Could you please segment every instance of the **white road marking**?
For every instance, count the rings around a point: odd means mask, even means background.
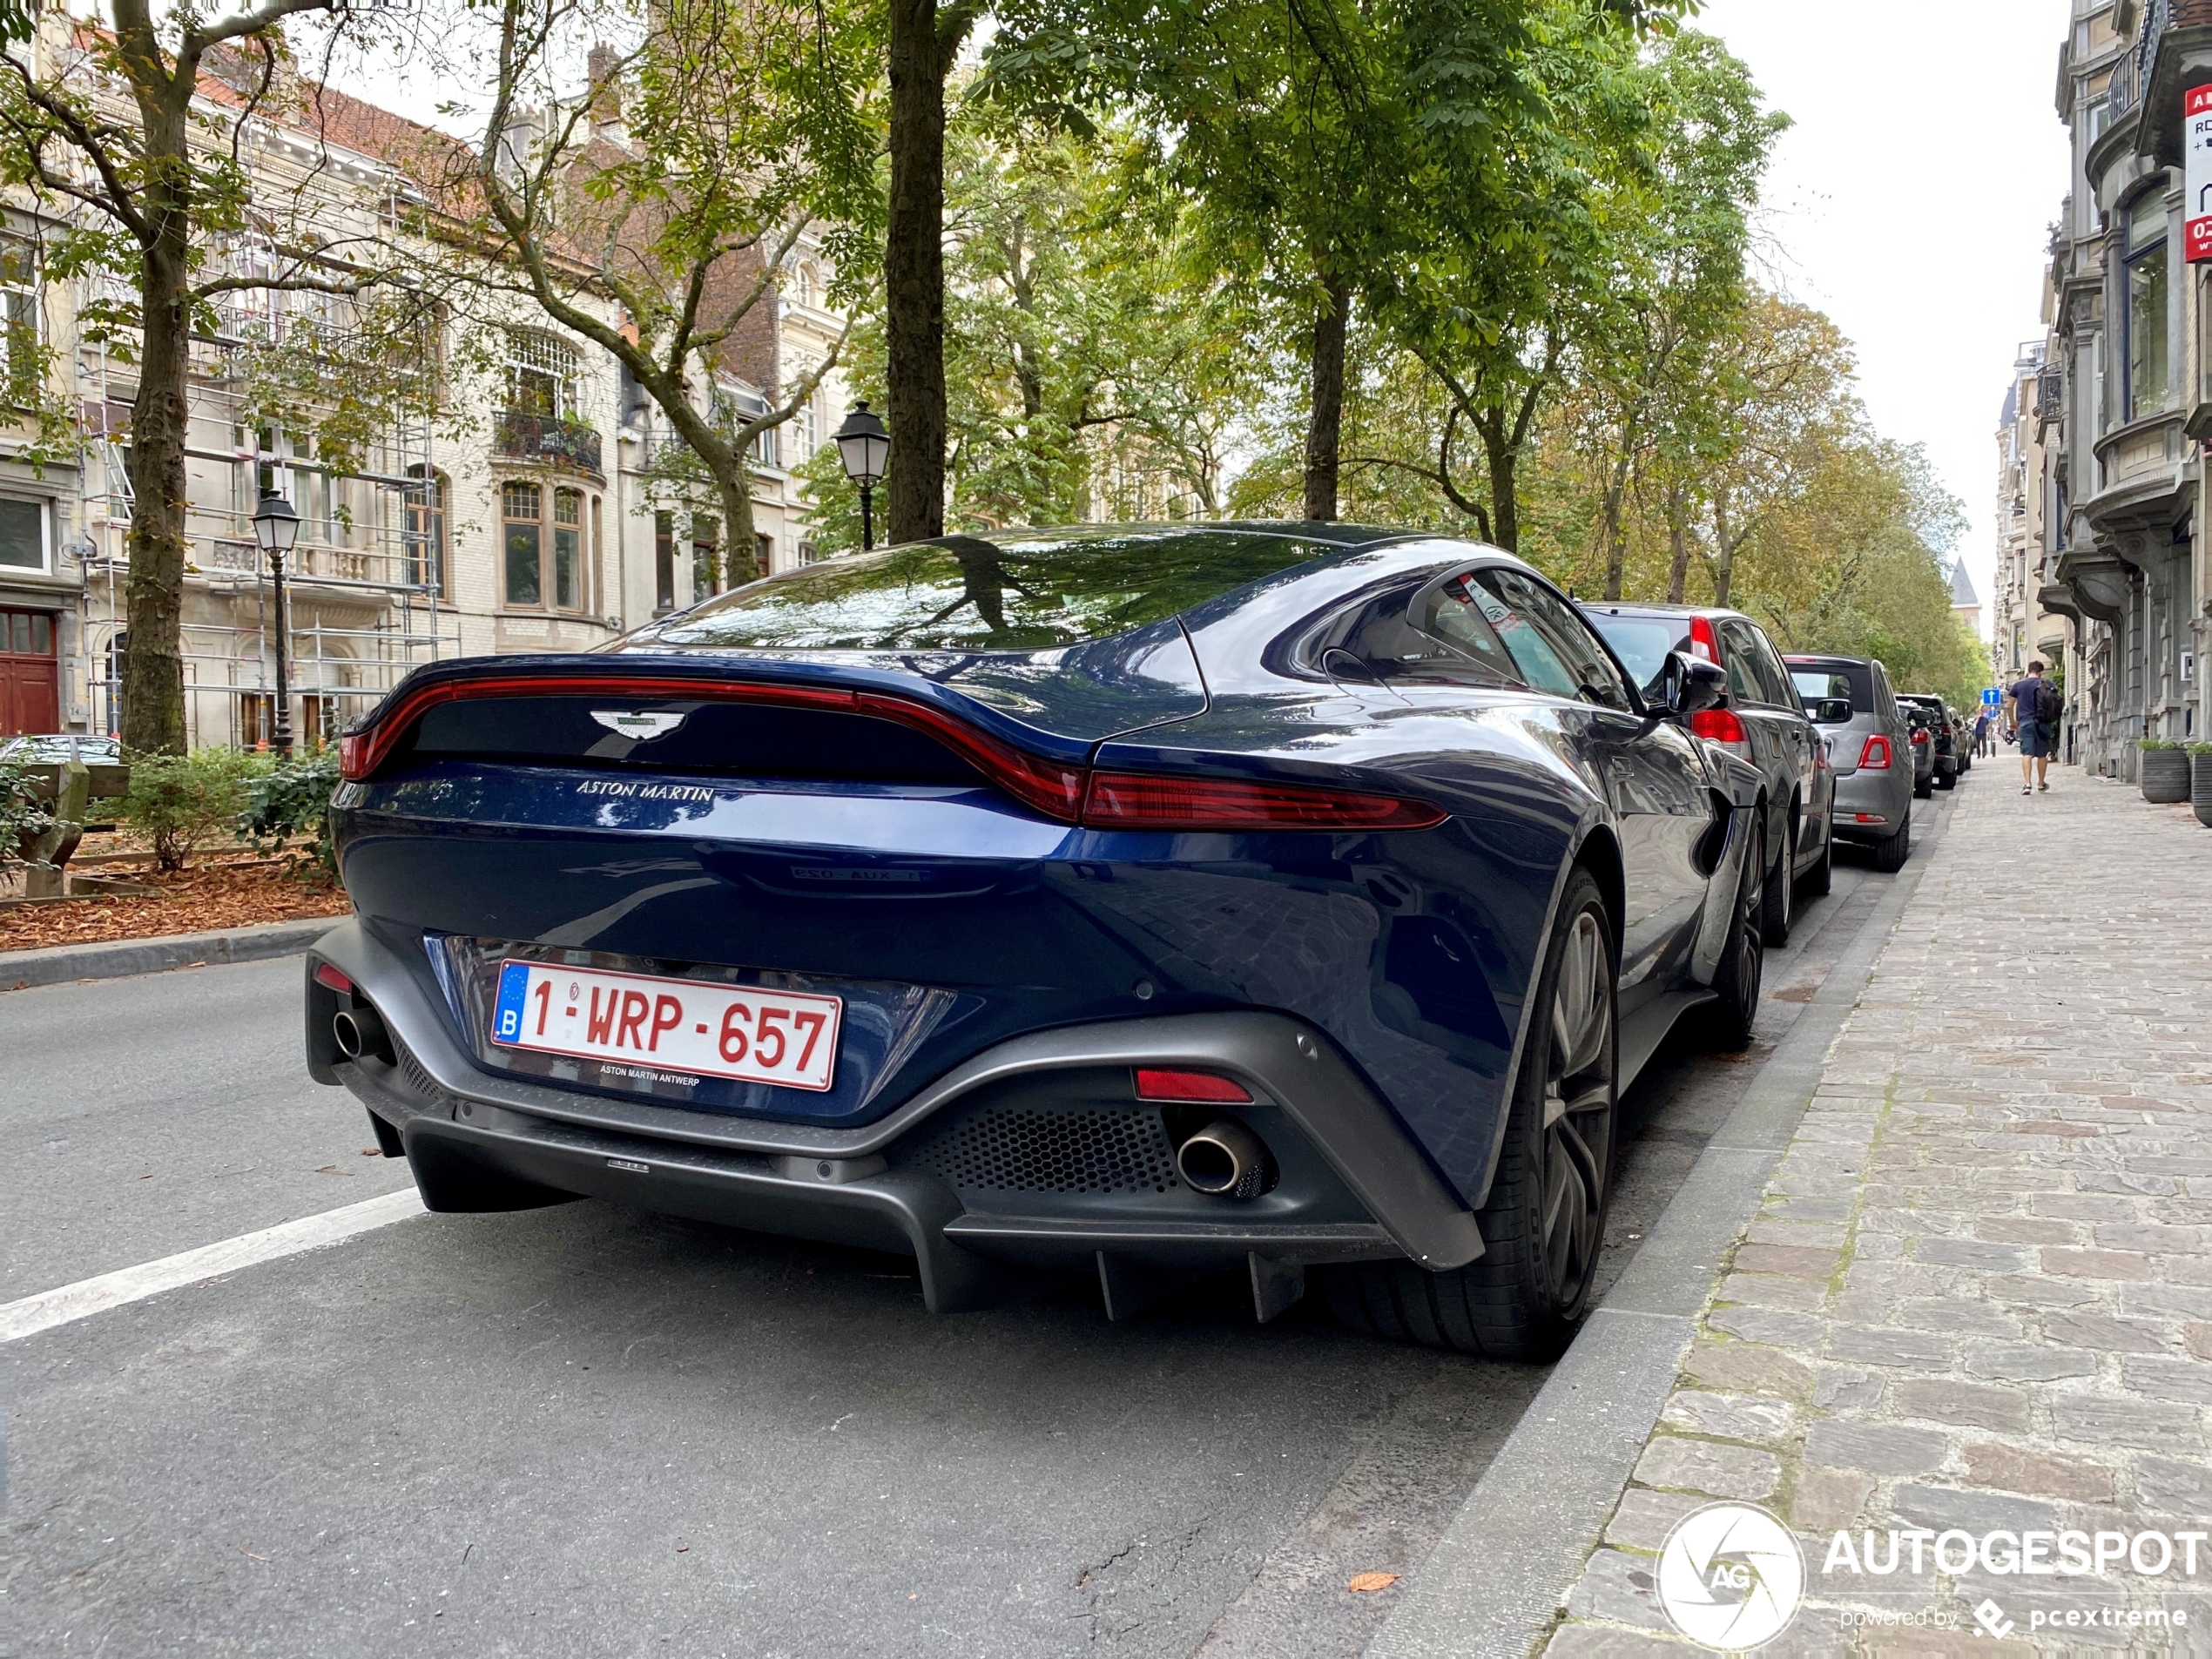
[[[411,1186],[401,1190],[56,1288],[0,1306],[0,1343],[16,1340],[122,1305],[287,1256],[329,1245],[425,1211],[419,1192]]]

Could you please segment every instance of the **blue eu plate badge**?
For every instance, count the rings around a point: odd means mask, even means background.
[[[511,1042],[522,1036],[529,982],[529,964],[520,961],[509,961],[502,964],[492,1027],[495,1042]]]

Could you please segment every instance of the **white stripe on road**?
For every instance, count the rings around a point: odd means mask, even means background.
[[[412,1187],[64,1286],[0,1305],[0,1343],[16,1340],[122,1305],[287,1256],[332,1244],[425,1211],[419,1192]]]

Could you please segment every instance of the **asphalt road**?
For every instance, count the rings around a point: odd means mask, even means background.
[[[1410,1570],[1456,1509],[1543,1378],[1541,1369],[1464,1361],[1342,1334],[1309,1309],[1258,1328],[1239,1285],[1205,1284],[1137,1322],[1114,1325],[1076,1288],[1028,1306],[938,1320],[922,1312],[910,1263],[583,1203],[505,1217],[421,1217],[7,1344],[8,1615],[24,1654],[1010,1655],[1342,1655],[1362,1648],[1392,1598],[1345,1592],[1353,1572]],[[298,1059],[296,960],[0,995],[0,1215],[8,1300],[401,1186],[404,1167],[361,1155],[371,1139],[351,1096],[307,1083]],[[1770,956],[1760,1044],[1744,1058],[1663,1054],[1633,1092],[1607,1264],[1617,1273],[1769,1049],[1860,927],[1887,879],[1839,863],[1834,896],[1809,907],[1788,950]]]

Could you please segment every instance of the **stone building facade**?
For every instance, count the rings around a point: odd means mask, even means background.
[[[261,490],[281,490],[303,518],[290,578],[291,730],[306,742],[329,738],[416,664],[451,655],[589,650],[723,584],[732,566],[714,516],[673,499],[651,474],[656,448],[672,442],[658,414],[606,353],[551,326],[523,300],[473,322],[475,372],[448,373],[450,339],[427,345],[419,397],[401,397],[388,427],[342,467],[316,454],[312,439],[260,426],[248,414],[237,367],[243,352],[295,339],[343,345],[351,313],[331,296],[246,290],[227,297],[193,354],[184,634],[188,737],[194,745],[266,743],[273,727],[273,591],[249,520]],[[44,278],[39,253],[60,223],[21,193],[0,205],[0,307],[34,324],[53,354],[52,393],[77,413],[84,445],[75,463],[29,464],[30,423],[0,424],[0,732],[118,730],[131,499],[125,466],[136,381],[129,354],[87,341],[78,320],[107,293],[98,278]],[[219,73],[204,81],[207,131],[226,143],[235,127],[256,182],[333,233],[396,239],[422,187],[395,155],[452,141],[328,88],[293,114],[241,116]],[[841,334],[819,245],[807,237],[792,251],[773,297],[715,365],[706,395],[761,409],[791,367],[820,362]],[[797,469],[835,428],[846,388],[833,370],[806,409],[755,446],[753,504],[759,567],[783,571],[813,557]],[[81,35],[51,11],[35,48],[58,73],[84,63]],[[218,253],[246,273],[268,252],[243,240]]]
[[[2212,417],[2212,317],[2203,268],[2184,263],[2182,244],[2182,89],[2212,81],[2212,0],[2076,0],[2058,78],[2058,111],[2072,132],[2073,179],[2052,246],[2049,337],[2037,388],[2047,518],[2036,602],[2067,622],[2067,757],[2106,774],[2133,778],[2137,739],[2198,737],[2212,709],[2200,662],[2212,642],[2212,586],[2201,521]]]

